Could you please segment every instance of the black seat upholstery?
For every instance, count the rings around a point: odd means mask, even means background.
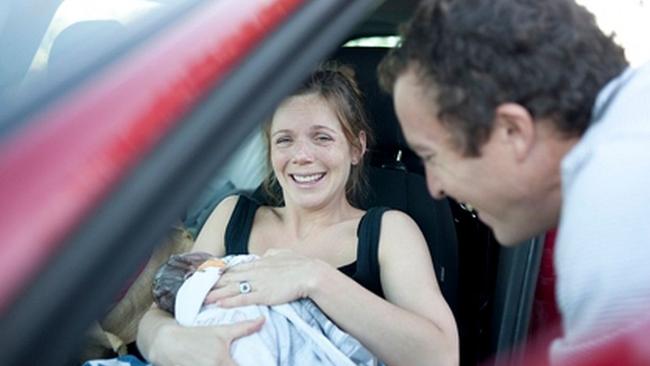
[[[494,303],[493,293],[495,288],[499,247],[492,235],[491,230],[479,221],[474,214],[464,210],[453,199],[433,200],[427,190],[423,166],[419,158],[408,148],[396,118],[391,97],[379,89],[377,78],[377,65],[386,52],[387,48],[340,48],[331,59],[353,67],[358,81],[366,99],[366,106],[377,144],[370,150],[369,178],[371,189],[366,206],[384,205],[404,211],[417,222],[427,241],[442,292],[456,318],[460,337],[461,365],[475,365],[491,356],[494,350],[489,338],[493,327],[492,315]]]
[[[391,97],[380,90],[377,83],[376,70],[377,65],[387,50],[380,48],[342,48],[335,54],[334,59],[355,69],[356,77],[364,94],[371,127],[375,136],[376,144],[369,149],[369,166],[368,176],[371,189],[365,206],[386,206],[400,210],[410,215],[422,230],[430,250],[437,276],[443,295],[455,314],[458,300],[458,248],[453,218],[449,202],[445,200],[435,200],[429,195],[423,173],[423,168],[418,158],[407,146],[396,119]]]

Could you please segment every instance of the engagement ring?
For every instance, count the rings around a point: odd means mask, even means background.
[[[242,294],[246,294],[251,292],[252,291],[252,287],[250,283],[247,281],[241,281],[239,284],[239,292]]]

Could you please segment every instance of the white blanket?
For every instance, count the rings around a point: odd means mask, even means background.
[[[253,319],[263,316],[267,319],[262,329],[258,332],[235,341],[231,347],[231,356],[241,366],[254,365],[258,366],[273,365],[331,365],[335,366],[359,365],[370,366],[379,364],[378,360],[358,341],[334,325],[311,300],[294,301],[290,303],[272,306],[255,305],[228,309],[221,308],[213,304],[203,306],[204,299],[212,287],[218,282],[223,270],[215,267],[209,267],[196,272],[185,281],[178,292],[175,305],[175,316],[180,325],[191,326],[223,325]],[[223,257],[228,267],[255,260],[258,257],[251,255]]]

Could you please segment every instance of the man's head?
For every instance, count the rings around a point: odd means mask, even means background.
[[[394,94],[396,110],[406,137],[416,152],[426,160],[429,189],[434,196],[450,195],[460,201],[466,201],[477,208],[482,219],[493,228],[498,239],[505,244],[512,244],[538,233],[556,224],[560,206],[559,161],[588,127],[592,106],[600,89],[626,67],[623,50],[598,29],[591,14],[570,0],[429,0],[421,3],[412,20],[404,27],[402,44],[388,54],[380,66],[380,76],[383,87]]]

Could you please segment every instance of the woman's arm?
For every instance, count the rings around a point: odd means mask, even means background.
[[[387,301],[383,301],[330,266],[319,266],[318,279],[308,294],[322,310],[341,327],[356,337],[382,360],[390,365],[458,365],[459,358],[458,334],[453,316],[439,289],[426,243],[420,230],[410,217],[398,211],[389,211],[384,214],[380,238],[379,257],[382,287]]]
[[[144,316],[141,323],[156,330],[155,332],[138,332],[137,342],[140,350],[152,364],[163,366],[167,365],[182,366],[197,366],[208,365],[213,366],[236,365],[229,355],[230,344],[236,339],[253,333],[259,330],[265,322],[263,318],[229,325],[204,327],[184,327],[179,325],[165,312],[153,306]]]
[[[179,325],[170,314],[153,306],[143,317],[139,324],[137,339],[137,345],[142,354],[150,361],[158,365],[178,365],[182,364],[193,365],[199,365],[207,361],[211,365],[215,365],[215,360],[220,360],[221,364],[228,364],[230,359],[229,352],[229,345],[232,340],[259,330],[264,320],[243,323],[232,326],[198,327],[184,327]],[[224,237],[227,224],[237,202],[238,198],[235,196],[224,199],[211,214],[201,231],[192,249],[194,251],[202,251],[221,256],[225,254]]]
[[[209,253],[221,258],[225,253],[225,246],[224,239],[227,226],[239,198],[238,196],[229,196],[224,199],[218,204],[210,215],[199,233],[191,251],[200,251]]]
[[[319,266],[318,279],[308,294],[338,325],[356,337],[388,365],[457,365],[459,361],[459,349],[457,329],[453,316],[439,289],[428,249],[422,233],[410,217],[398,211],[389,211],[384,214],[380,238],[379,257],[382,287],[387,301],[382,300],[330,266]]]
[[[220,281],[221,286],[210,293],[207,301],[217,301],[220,306],[237,306],[253,304],[276,304],[307,297],[311,298],[339,326],[359,340],[384,362],[390,365],[457,365],[459,361],[458,334],[453,316],[438,287],[429,252],[423,235],[410,217],[398,211],[389,211],[383,214],[379,254],[381,282],[387,301],[380,298],[325,262],[320,260],[302,256],[287,250],[273,250],[257,261],[237,266],[225,272]],[[237,289],[239,281],[249,281],[254,291],[241,295]]]

